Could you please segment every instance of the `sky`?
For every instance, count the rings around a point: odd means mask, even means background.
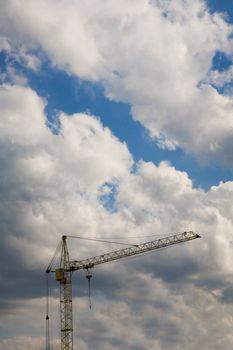
[[[92,310],[89,309],[87,280],[83,271],[73,274],[74,349],[131,350],[178,350],[182,349],[229,350],[233,348],[233,155],[233,0],[40,0],[0,0],[0,229],[1,235],[0,350],[45,350],[45,326],[46,304],[45,271],[63,234],[102,239],[133,244],[188,230],[201,234],[201,239],[148,254],[96,267],[92,273]],[[77,260],[120,248],[118,244],[108,244],[68,238],[70,257]],[[59,287],[51,274],[51,327],[53,350],[59,349]]]

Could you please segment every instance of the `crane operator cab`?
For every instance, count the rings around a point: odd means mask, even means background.
[[[57,281],[61,283],[66,284],[66,279],[65,272],[63,268],[59,268],[55,270],[55,275],[56,281]]]

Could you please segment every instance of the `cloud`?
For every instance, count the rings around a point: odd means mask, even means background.
[[[22,347],[26,350],[39,350],[43,348],[44,344],[44,340],[41,336],[40,338],[30,337],[18,336],[20,337],[15,337],[12,339],[8,339],[1,341],[0,342],[0,349],[2,350],[6,349],[11,350],[18,350],[22,348]]]
[[[12,255],[25,261],[29,269],[34,269],[39,265],[46,263],[45,259],[51,251],[42,248],[46,242],[55,243],[53,235],[57,238],[65,230],[68,222],[73,233],[77,231],[79,225],[95,232],[96,213],[106,215],[105,210],[98,201],[101,186],[105,183],[118,183],[130,171],[132,160],[125,144],[120,143],[97,119],[90,116],[81,114],[70,117],[61,114],[61,129],[59,135],[54,135],[46,125],[46,118],[44,112],[45,102],[31,89],[20,86],[3,85],[0,92],[1,118],[0,138],[1,152],[0,160],[1,166],[1,180],[0,185],[1,201],[2,239],[8,246]],[[14,264],[8,264],[7,271],[15,269]],[[36,255],[40,246],[41,253]],[[4,248],[2,255],[5,257]]]
[[[98,237],[132,236],[131,243],[153,239],[152,234],[165,234],[190,229],[202,234],[202,239],[151,254],[100,267],[94,271],[93,286],[93,310],[88,314],[87,292],[84,275],[74,277],[74,313],[75,336],[82,350],[100,347],[104,350],[129,349],[205,349],[232,349],[232,266],[232,211],[232,182],[221,183],[206,192],[193,186],[188,174],[177,170],[168,162],[157,164],[141,161],[135,165],[125,143],[120,142],[95,116],[80,114],[69,115],[59,112],[60,128],[56,135],[49,128],[45,113],[46,102],[23,81],[13,65],[8,62],[8,71],[0,90],[0,169],[1,293],[0,306],[2,315],[0,349],[43,349],[44,313],[44,272],[62,234],[68,234]],[[232,166],[232,102],[229,94],[221,94],[212,86],[223,87],[231,81],[232,69],[223,72],[211,71],[213,57],[218,49],[232,59],[231,28],[219,14],[210,15],[203,1],[96,1],[36,1],[7,1],[1,1],[0,48],[14,61],[33,70],[39,70],[42,55],[41,50],[49,56],[53,65],[89,81],[101,81],[109,98],[131,104],[133,117],[145,125],[161,147],[172,149],[178,146],[204,160],[222,161]],[[68,240],[71,257],[80,259],[118,248],[114,245],[106,246]],[[59,337],[58,307],[54,313],[55,339]],[[58,290],[53,283],[53,294]]]
[[[223,87],[227,84],[230,84],[233,80],[233,66],[230,66],[230,67],[222,72],[217,71],[219,70],[214,70],[210,71],[209,75],[207,79],[207,82],[215,86],[219,87]]]
[[[0,276],[2,283],[1,306],[2,314],[8,315],[4,322],[7,326],[9,336],[0,341],[0,347],[10,350],[23,342],[31,344],[33,333],[35,350],[42,348],[43,325],[34,328],[35,313],[44,320],[44,272],[62,233],[98,237],[132,236],[139,238],[127,239],[132,243],[154,239],[142,236],[164,234],[191,229],[201,234],[202,239],[151,254],[100,267],[94,271],[93,288],[93,312],[87,316],[86,286],[83,278],[74,281],[75,324],[80,326],[75,336],[81,341],[81,349],[93,348],[100,345],[103,349],[116,349],[123,346],[132,349],[148,349],[155,345],[159,349],[169,348],[172,343],[175,350],[182,346],[189,350],[199,347],[211,350],[223,346],[225,350],[232,348],[232,339],[229,335],[232,327],[232,305],[228,294],[232,287],[231,277],[232,271],[232,182],[222,183],[206,192],[193,186],[186,172],[177,171],[170,163],[162,162],[158,165],[142,161],[135,166],[126,145],[121,142],[93,116],[81,114],[67,115],[61,113],[59,134],[53,134],[46,124],[45,108],[46,102],[28,87],[4,85],[0,91],[1,126],[0,131],[0,192],[1,196],[0,217],[2,270]],[[119,246],[98,246],[69,240],[70,254],[76,260],[119,248]],[[113,213],[100,199],[106,186],[115,189]],[[21,324],[19,333],[12,338],[17,322]],[[54,316],[57,333],[59,326],[57,310]],[[53,283],[53,291],[58,290]]]
[[[214,159],[231,167],[232,161],[232,104],[230,94],[222,95],[210,85],[213,75],[211,71],[213,59],[217,51],[224,52],[232,62],[232,28],[219,13],[210,14],[204,1],[149,1],[143,0],[118,2],[93,0],[91,4],[80,1],[67,2],[60,0],[55,5],[53,1],[32,1],[28,2],[11,0],[7,2],[2,1],[1,7],[3,15],[1,29],[4,37],[15,47],[24,46],[24,51],[41,48],[47,53],[53,64],[84,79],[102,82],[107,96],[112,99],[129,103],[131,107],[133,118],[139,121],[149,130],[151,137],[156,139],[160,147],[172,149],[179,147],[196,155],[201,161],[208,162]],[[225,77],[226,72],[216,79],[226,81]],[[210,75],[211,79],[206,79]]]
[[[122,270],[118,273],[121,277],[118,287],[114,286],[114,300],[112,297],[102,302],[98,299],[98,294],[94,290],[94,311],[89,314],[85,311],[87,306],[83,300],[75,301],[75,324],[79,324],[79,339],[84,339],[89,348],[93,348],[99,343],[104,350],[109,347],[114,350],[118,348],[141,349],[149,349],[154,347],[158,349],[166,349],[172,347],[178,350],[181,346],[190,349],[200,348],[211,349],[218,349],[220,345],[229,350],[232,342],[230,328],[232,324],[231,314],[232,306],[227,310],[228,306],[220,303],[214,294],[188,283],[182,285],[178,283],[171,286],[145,273],[141,274],[136,271],[126,274]],[[104,283],[101,288],[104,292]]]

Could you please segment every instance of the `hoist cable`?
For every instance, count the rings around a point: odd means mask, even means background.
[[[163,233],[165,234],[154,234],[148,235],[132,236],[127,236],[111,237],[105,237],[105,239],[110,239],[114,240],[123,239],[137,239],[153,237],[161,237],[165,236],[166,237],[171,235],[180,234],[178,233],[173,233],[167,234]]]
[[[67,237],[80,239],[83,240],[94,241],[106,243],[110,243],[115,244],[132,246],[133,245],[138,245],[136,244],[121,242],[116,242],[112,240],[117,240],[121,239],[125,240],[126,239],[137,239],[153,237],[158,237],[169,236],[166,234],[152,234],[150,235],[132,236],[125,236],[111,237],[97,238],[88,237],[71,235],[67,235]],[[174,233],[170,233],[169,235],[174,235]],[[180,233],[175,233],[178,234]]]
[[[53,350],[53,317],[52,312],[51,293],[51,289],[50,282],[49,278],[50,278],[49,274],[46,274],[46,350]]]
[[[89,302],[89,307],[91,310],[91,289],[90,282],[90,278],[88,278],[88,288]]]
[[[86,277],[88,281],[88,289],[89,303],[89,307],[91,310],[91,290],[90,281],[92,277],[92,275],[90,271],[88,269],[86,272]]]
[[[59,250],[61,249],[62,241],[60,240],[58,244],[54,254],[46,270],[47,274],[48,273],[50,272],[54,261],[56,257]]]
[[[67,235],[67,237],[80,239],[82,240],[95,241],[97,242],[108,243],[122,245],[131,246],[135,244],[130,243],[120,242],[116,242],[108,240],[102,239],[91,238],[89,237],[77,236]]]
[[[49,280],[49,276],[50,275],[46,274],[46,350],[50,350],[50,327],[49,310]]]

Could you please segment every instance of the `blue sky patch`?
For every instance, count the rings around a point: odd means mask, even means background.
[[[117,212],[116,203],[117,192],[118,188],[117,184],[116,184],[108,182],[102,185],[99,191],[100,191],[99,199],[101,203],[106,210],[108,210],[108,212],[113,213]]]
[[[232,175],[231,171],[223,166],[214,164],[207,165],[201,164],[191,155],[178,148],[176,150],[160,149],[154,140],[150,138],[147,130],[138,121],[134,121],[131,114],[131,107],[127,104],[109,100],[105,96],[103,86],[99,83],[94,83],[80,79],[52,66],[49,60],[44,61],[39,71],[35,71],[28,69],[19,62],[11,59],[5,53],[1,53],[0,57],[1,69],[2,73],[7,73],[7,65],[10,59],[11,66],[28,78],[28,84],[32,88],[41,96],[46,99],[47,103],[45,110],[48,120],[47,124],[55,134],[59,133],[60,124],[59,119],[59,113],[62,111],[68,114],[79,113],[89,113],[98,117],[104,125],[110,129],[114,135],[118,137],[121,141],[126,143],[136,162],[140,160],[151,161],[157,165],[164,160],[169,161],[177,170],[186,171],[193,182],[194,187],[200,187],[207,190],[213,185],[217,185],[221,181],[227,181],[231,179]],[[221,71],[228,67],[229,62],[224,54],[217,52],[213,61],[213,68]],[[105,199],[107,203],[112,203],[110,199],[115,197],[111,195],[109,200]]]
[[[218,50],[213,58],[212,70],[216,70],[220,72],[222,72],[228,69],[232,64],[232,62],[230,58],[224,53]]]

